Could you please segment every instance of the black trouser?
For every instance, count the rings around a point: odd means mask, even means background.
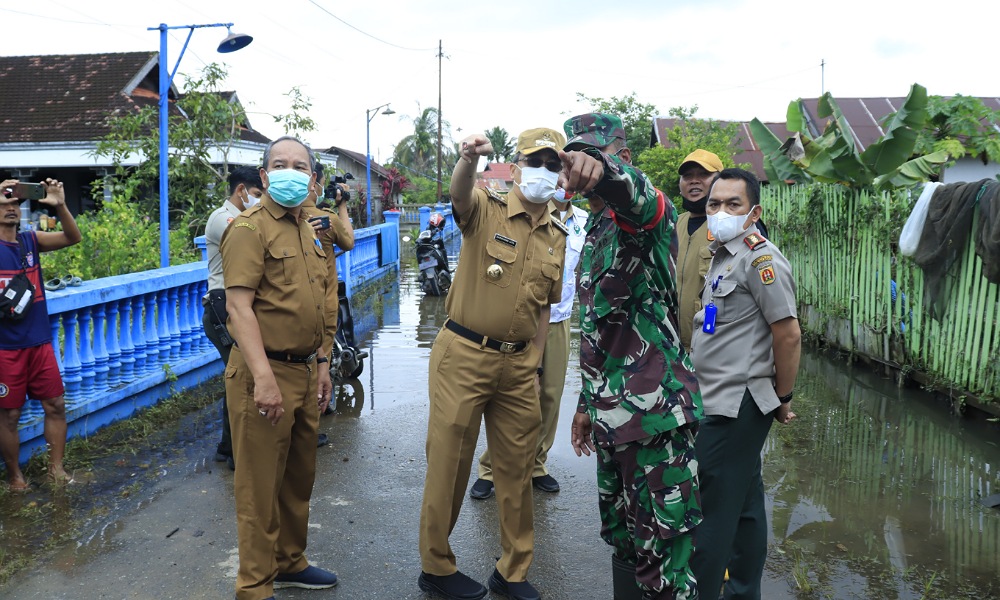
[[[211,304],[205,306],[203,318],[203,325],[206,335],[220,354],[225,364],[228,364],[232,345],[223,344],[219,330],[215,327],[216,323]],[[217,448],[217,453],[229,456],[233,455],[232,444],[231,429],[228,414],[227,402],[223,398],[222,407],[222,436]]]
[[[700,596],[707,599],[717,599],[727,567],[730,578],[724,591],[725,599],[760,600],[760,586],[767,550],[768,529],[766,520],[765,499],[761,474],[761,452],[774,418],[773,413],[762,414],[748,389],[744,394],[737,418],[712,415],[701,421],[695,444],[704,521],[698,527],[696,549],[690,564],[697,580]]]

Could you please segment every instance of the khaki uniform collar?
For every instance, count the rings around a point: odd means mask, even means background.
[[[512,190],[507,196],[508,212],[508,218],[512,218],[522,213],[530,218],[524,208],[524,204],[518,194]],[[548,224],[550,221],[551,210],[555,206],[550,200],[547,206],[548,210],[543,211],[538,224],[541,225]]]
[[[263,207],[274,219],[279,220],[286,216],[290,216],[290,214],[286,208],[279,204],[265,191],[262,196],[261,203]]]

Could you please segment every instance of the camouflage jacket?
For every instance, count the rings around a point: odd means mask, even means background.
[[[677,242],[674,228],[676,216],[674,207],[639,170],[605,154],[600,154],[607,174],[594,190],[606,203],[604,210],[589,217],[578,279],[581,337],[580,355],[583,384],[577,411],[590,413],[596,443],[604,447],[635,441],[700,420],[703,416],[702,399],[691,362],[679,339],[675,269]]]

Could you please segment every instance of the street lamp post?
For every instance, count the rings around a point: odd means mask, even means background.
[[[370,122],[380,113],[376,112],[383,107],[386,109],[380,114],[389,115],[396,114],[389,106],[389,102],[371,109],[366,109],[366,116],[367,120],[366,127],[366,163],[367,185],[366,191],[367,209],[367,221],[366,226],[371,226],[372,222],[372,218],[371,214],[372,208],[371,197],[372,199],[371,174],[370,132]]]
[[[160,225],[160,268],[169,267],[169,202],[168,179],[168,128],[169,108],[168,97],[171,84],[193,33],[196,28],[226,27],[229,33],[218,46],[218,52],[223,53],[233,52],[247,46],[254,38],[245,34],[235,34],[231,32],[232,23],[224,23],[172,26],[161,23],[158,27],[151,27],[147,30],[158,30],[160,34],[159,67],[159,201]],[[188,29],[189,32],[172,71],[167,72],[167,32],[172,29]]]

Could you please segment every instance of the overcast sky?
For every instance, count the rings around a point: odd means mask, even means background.
[[[819,96],[824,86],[836,97],[904,96],[913,82],[924,84],[932,95],[1000,96],[995,37],[990,32],[1000,16],[1000,1],[954,0],[938,3],[867,0],[816,2],[784,0],[617,0],[612,2],[513,0],[508,2],[373,0],[338,2],[331,0],[31,0],[0,0],[4,55],[157,51],[160,35],[150,26],[235,22],[234,30],[252,35],[255,42],[239,52],[223,55],[214,52],[226,29],[196,29],[179,71],[191,74],[214,60],[228,65],[228,87],[237,91],[256,129],[273,138],[283,132],[267,114],[288,112],[287,91],[297,85],[314,101],[311,115],[320,126],[306,140],[318,147],[336,145],[365,153],[366,110],[388,102],[397,115],[376,115],[371,122],[372,155],[377,159],[388,159],[395,144],[412,129],[407,119],[438,102],[438,40],[443,41],[443,114],[456,139],[499,125],[513,134],[535,126],[559,128],[565,118],[589,108],[576,102],[576,92],[605,98],[633,93],[665,114],[672,107],[697,105],[702,118],[782,121],[790,99]],[[186,32],[174,31],[167,53],[173,66]]]

